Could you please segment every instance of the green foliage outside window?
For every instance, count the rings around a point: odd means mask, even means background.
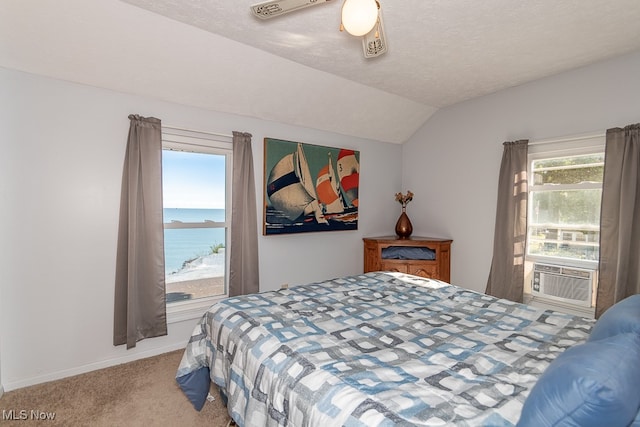
[[[599,230],[601,195],[601,184],[603,179],[604,153],[600,154],[535,160],[532,164],[533,181],[530,189],[528,251],[529,255],[539,255],[586,260],[597,260],[599,256]]]

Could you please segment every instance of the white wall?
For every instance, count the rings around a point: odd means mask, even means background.
[[[112,346],[113,296],[120,186],[130,113],[161,118],[165,124],[228,134],[235,130],[252,132],[258,206],[262,206],[263,137],[270,137],[361,150],[360,222],[358,231],[263,237],[259,239],[261,290],[276,289],[284,282],[293,284],[362,272],[362,236],[391,234],[400,209],[392,196],[401,188],[401,146],[189,107],[46,78],[0,68],[0,232],[0,269],[1,273],[0,328],[2,380],[8,390],[184,347],[197,320],[170,324],[169,336],[141,341],[134,350]]]
[[[2,360],[1,362],[2,356],[2,351],[1,332],[0,335],[0,399],[4,393],[4,387],[2,381]],[[2,317],[0,313],[0,331],[2,331]],[[1,306],[2,306],[1,301],[2,301],[1,288],[0,290],[0,310],[2,309]]]
[[[453,238],[451,282],[478,291],[484,291],[491,263],[495,218],[496,192],[503,142],[526,138],[531,141],[585,133],[604,133],[607,128],[624,126],[640,122],[640,54],[636,53],[544,79],[465,102],[440,110],[403,146],[403,187],[414,191],[416,195],[408,210],[416,233]]]

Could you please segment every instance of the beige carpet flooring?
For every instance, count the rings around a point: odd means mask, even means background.
[[[64,379],[7,392],[0,398],[0,425],[31,426],[166,426],[192,426],[225,427],[230,420],[216,388],[211,390],[216,399],[212,402],[206,402],[201,412],[196,411],[175,382],[175,374],[182,356],[182,350],[161,355]],[[44,416],[48,413],[55,414],[54,420],[37,420],[38,416]],[[16,418],[26,418],[19,421],[10,421],[11,414]]]

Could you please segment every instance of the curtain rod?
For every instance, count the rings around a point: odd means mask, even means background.
[[[604,133],[593,133],[589,134],[579,135],[569,137],[561,138],[556,138],[552,139],[542,140],[531,142],[528,144],[531,146],[547,144],[554,143],[569,142],[584,139],[600,138],[604,138],[606,134]]]
[[[233,135],[224,134],[205,131],[190,129],[181,127],[166,125],[162,124],[161,127],[163,129],[168,129],[172,130],[190,132],[203,134],[221,137],[229,138],[233,138]]]

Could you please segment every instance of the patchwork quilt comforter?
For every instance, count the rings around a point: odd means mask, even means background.
[[[517,423],[523,403],[537,379],[553,359],[567,348],[586,340],[593,324],[592,320],[540,309],[496,298],[437,281],[402,274],[377,272],[292,287],[288,289],[225,299],[212,306],[195,328],[177,372],[177,381],[199,410],[203,405],[212,380],[228,399],[228,411],[239,426],[345,426],[350,427],[447,425],[466,426],[512,426]]]

